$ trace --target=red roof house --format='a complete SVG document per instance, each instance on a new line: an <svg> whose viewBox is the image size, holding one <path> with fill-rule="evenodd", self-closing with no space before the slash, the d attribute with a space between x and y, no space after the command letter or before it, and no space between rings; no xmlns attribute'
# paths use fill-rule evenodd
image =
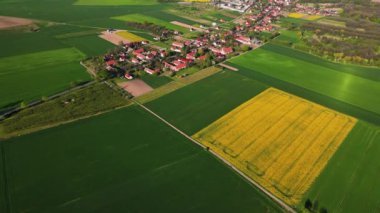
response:
<svg viewBox="0 0 380 213"><path fill-rule="evenodd" d="M144 52L144 50L145 49L141 48L136 50L133 52L133 56L134 55L140 54Z"/></svg>
<svg viewBox="0 0 380 213"><path fill-rule="evenodd" d="M232 53L233 53L233 48L229 47L226 47L222 48L222 49L220 53L223 55L228 55Z"/></svg>
<svg viewBox="0 0 380 213"><path fill-rule="evenodd" d="M195 58L196 52L191 52L186 55L186 59L191 60L195 60Z"/></svg>

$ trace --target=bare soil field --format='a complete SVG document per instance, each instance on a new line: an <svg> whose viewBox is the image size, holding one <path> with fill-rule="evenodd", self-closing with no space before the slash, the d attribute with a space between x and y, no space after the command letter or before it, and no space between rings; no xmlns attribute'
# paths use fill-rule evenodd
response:
<svg viewBox="0 0 380 213"><path fill-rule="evenodd" d="M154 89L143 81L139 79L136 79L131 81L118 83L118 85L131 94L135 97L138 97L147 93L153 90Z"/></svg>
<svg viewBox="0 0 380 213"><path fill-rule="evenodd" d="M4 29L13 27L29 25L33 23L33 21L28 19L18 18L16 17L0 16L0 29Z"/></svg>
<svg viewBox="0 0 380 213"><path fill-rule="evenodd" d="M99 37L116 45L119 45L121 41L122 42L125 44L132 42L122 36L116 35L118 34L116 33L121 31L117 31L111 32L103 31Z"/></svg>

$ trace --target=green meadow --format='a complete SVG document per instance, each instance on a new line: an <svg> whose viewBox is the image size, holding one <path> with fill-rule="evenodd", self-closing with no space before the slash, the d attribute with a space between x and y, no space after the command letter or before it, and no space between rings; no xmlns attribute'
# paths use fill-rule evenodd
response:
<svg viewBox="0 0 380 213"><path fill-rule="evenodd" d="M191 135L203 128L246 101L268 88L267 86L259 82L229 71L224 71L213 75L200 81L180 89L174 92L146 104L146 106L188 134Z"/></svg>
<svg viewBox="0 0 380 213"><path fill-rule="evenodd" d="M0 101L0 107L9 104L16 103L22 101L29 101L40 98L65 89L73 82L88 81L90 77L79 63L79 60L84 59L84 54L74 48L64 48L56 50L44 51L35 53L9 57L0 58L0 97L2 97Z"/></svg>
<svg viewBox="0 0 380 213"><path fill-rule="evenodd" d="M298 87L302 89L314 92L356 107L364 111L378 115L380 114L380 98L380 85L378 81L358 76L378 76L380 72L380 68L369 68L350 65L342 65L323 62L317 58L292 49L271 44L268 44L263 47L255 50L229 61L232 65L240 68L239 73L248 76L255 77L255 73L279 80Z"/></svg>
<svg viewBox="0 0 380 213"><path fill-rule="evenodd" d="M279 212L283 211L243 179L206 151L191 142L140 108L134 106L80 121L2 142L0 181L6 172L8 182L1 190L0 203L8 203L7 208L14 212L150 212Z"/></svg>
<svg viewBox="0 0 380 213"><path fill-rule="evenodd" d="M320 206L324 206L330 212L380 212L380 204L378 199L380 195L380 179L378 178L380 175L380 127L376 126L360 121L351 132L345 141L340 147L303 199L317 200ZM303 204L302 202L299 207L302 208Z"/></svg>

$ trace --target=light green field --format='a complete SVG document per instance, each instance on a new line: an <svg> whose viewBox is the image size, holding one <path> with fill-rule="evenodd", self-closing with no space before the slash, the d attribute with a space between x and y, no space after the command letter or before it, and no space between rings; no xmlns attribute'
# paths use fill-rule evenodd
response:
<svg viewBox="0 0 380 213"><path fill-rule="evenodd" d="M84 58L84 54L73 47L55 50L38 52L36 53L22 55L3 58L0 59L0 106L6 105L21 101L28 101L41 98L41 96L45 96L64 89L69 86L72 81L82 81L89 80L90 76L85 72L84 68L80 66L79 61Z"/></svg>
<svg viewBox="0 0 380 213"><path fill-rule="evenodd" d="M104 6L108 6L127 5L150 5L157 4L157 0L116 0L78 0L73 4L78 5L85 5Z"/></svg>
<svg viewBox="0 0 380 213"><path fill-rule="evenodd" d="M378 198L380 197L380 144L380 127L368 124L364 122L359 122L347 138L340 147L309 191L303 199L317 200L320 206L327 208L328 212L380 212L380 203ZM299 207L302 208L304 202L302 202Z"/></svg>
<svg viewBox="0 0 380 213"><path fill-rule="evenodd" d="M142 23L145 22L155 23L154 24L163 26L168 28L169 29L175 30L186 33L187 32L189 32L189 30L185 28L175 25L170 23L170 21L166 21L150 16L134 13L136 14L131 14L120 16L113 17L111 18L117 20L121 21L138 22ZM170 20L173 21L177 21L175 20Z"/></svg>
<svg viewBox="0 0 380 213"><path fill-rule="evenodd" d="M253 51L231 60L230 63L241 68L243 72L257 72L289 83L338 100L380 115L380 83L375 81L360 77L346 72L364 72L369 74L373 72L380 72L380 68L366 68L358 66L333 64L334 63L323 63L322 59L293 50L292 49L269 44L259 49Z"/></svg>

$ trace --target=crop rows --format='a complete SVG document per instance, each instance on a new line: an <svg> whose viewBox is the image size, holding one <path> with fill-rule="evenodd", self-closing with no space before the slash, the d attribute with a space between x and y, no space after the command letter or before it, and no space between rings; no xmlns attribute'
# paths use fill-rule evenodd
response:
<svg viewBox="0 0 380 213"><path fill-rule="evenodd" d="M264 186L274 194L292 205L297 204L310 186L326 165L329 160L354 126L357 121L352 118L275 89L269 89L235 109L198 133L194 137L230 161L244 172Z"/></svg>

